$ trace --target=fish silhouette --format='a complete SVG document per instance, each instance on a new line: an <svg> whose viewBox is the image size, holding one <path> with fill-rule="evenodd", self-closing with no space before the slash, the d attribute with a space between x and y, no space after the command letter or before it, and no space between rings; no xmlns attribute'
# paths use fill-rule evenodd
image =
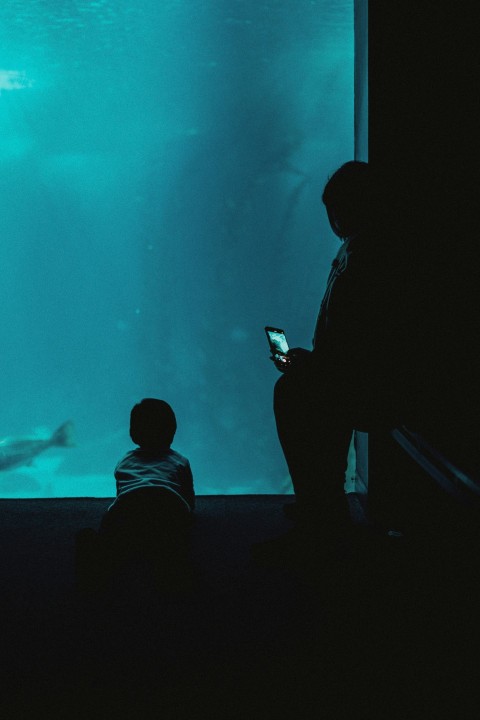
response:
<svg viewBox="0 0 480 720"><path fill-rule="evenodd" d="M73 431L74 427L72 421L67 421L60 426L48 439L23 438L6 438L0 442L0 470L7 470L16 467L29 464L37 455L51 447L71 447L75 445L73 438Z"/></svg>

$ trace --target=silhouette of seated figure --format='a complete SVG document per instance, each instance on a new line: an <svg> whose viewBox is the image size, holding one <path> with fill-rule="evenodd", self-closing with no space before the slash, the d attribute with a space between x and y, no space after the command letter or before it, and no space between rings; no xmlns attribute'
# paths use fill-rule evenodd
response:
<svg viewBox="0 0 480 720"><path fill-rule="evenodd" d="M294 553L317 540L328 547L348 536L353 529L344 488L348 450L354 428L367 429L377 425L395 425L397 420L401 367L401 302L396 289L399 267L395 253L395 243L389 241L384 224L378 186L374 183L368 163L352 161L340 167L327 182L322 197L332 230L342 243L331 269L315 327L312 350L297 348L289 350L285 363L273 359L281 375L274 388L274 411L278 435L291 477L296 503L286 508L295 520L295 528L283 537L255 545L252 552L258 557L267 556L278 548L292 548Z"/></svg>
<svg viewBox="0 0 480 720"><path fill-rule="evenodd" d="M162 578L167 582L177 579L186 571L189 545L189 534L195 502L192 472L188 460L170 447L177 428L174 412L169 404L160 399L148 398L133 406L130 417L130 437L139 448L129 451L115 467L116 498L102 518L98 535L91 530L81 531L77 536L77 581L80 587L102 586L123 567L133 563L152 570L157 580Z"/></svg>

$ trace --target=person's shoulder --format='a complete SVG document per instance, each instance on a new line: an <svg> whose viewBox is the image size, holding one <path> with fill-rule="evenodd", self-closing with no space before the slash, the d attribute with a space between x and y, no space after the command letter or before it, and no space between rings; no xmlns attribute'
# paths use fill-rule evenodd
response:
<svg viewBox="0 0 480 720"><path fill-rule="evenodd" d="M118 465L122 464L129 461L133 459L137 459L138 457L138 448L135 448L125 453L120 459L117 464Z"/></svg>
<svg viewBox="0 0 480 720"><path fill-rule="evenodd" d="M390 265L394 264L397 256L396 247L389 237L381 237L376 233L359 235L351 239L347 247L348 263L350 269L354 269L363 272L368 272L369 269L380 268L387 269Z"/></svg>
<svg viewBox="0 0 480 720"><path fill-rule="evenodd" d="M138 465L138 460L135 456L135 450L131 450L124 454L118 461L115 466L114 473L120 472L124 470L128 470Z"/></svg>
<svg viewBox="0 0 480 720"><path fill-rule="evenodd" d="M180 464L185 465L189 465L189 461L185 456L181 454L177 451L172 448L170 448L167 454L174 460Z"/></svg>

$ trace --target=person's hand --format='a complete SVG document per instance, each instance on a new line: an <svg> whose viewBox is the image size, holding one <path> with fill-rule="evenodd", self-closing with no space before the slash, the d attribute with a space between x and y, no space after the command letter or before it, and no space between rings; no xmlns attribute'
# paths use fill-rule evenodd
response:
<svg viewBox="0 0 480 720"><path fill-rule="evenodd" d="M311 355L311 351L301 348L293 348L288 351L287 355L275 355L270 358L274 363L276 367L280 372L285 373L293 367L298 367L308 362Z"/></svg>
<svg viewBox="0 0 480 720"><path fill-rule="evenodd" d="M293 348L288 351L287 357L289 361L289 367L298 367L305 364L310 361L311 355L311 351L303 348Z"/></svg>
<svg viewBox="0 0 480 720"><path fill-rule="evenodd" d="M280 372L285 373L291 365L291 359L286 355L280 354L276 354L269 357L274 362L275 366Z"/></svg>

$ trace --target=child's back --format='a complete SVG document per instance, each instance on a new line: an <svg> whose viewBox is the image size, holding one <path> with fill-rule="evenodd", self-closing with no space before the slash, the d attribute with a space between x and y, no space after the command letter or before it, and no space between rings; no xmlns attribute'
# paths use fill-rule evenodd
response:
<svg viewBox="0 0 480 720"><path fill-rule="evenodd" d="M97 542L102 565L105 571L117 568L130 556L153 562L155 566L175 571L183 566L188 553L189 531L195 500L192 473L188 459L169 447L176 432L176 418L169 404L161 400L150 398L143 400L132 409L130 419L130 436L139 447L130 451L120 460L115 469L116 487L116 498L103 517Z"/></svg>
<svg viewBox="0 0 480 720"><path fill-rule="evenodd" d="M138 520L141 525L147 518L134 518L141 506L148 516L159 512L159 507L164 503L176 517L191 513L194 508L194 496L193 479L189 461L170 447L177 428L175 415L170 405L163 400L148 398L133 407L130 417L130 437L140 447L127 453L116 466L115 471L117 497L109 509L102 527L113 524L122 517L122 528L128 520L122 516L132 515L128 525ZM148 511L148 505L152 503L152 512Z"/></svg>

